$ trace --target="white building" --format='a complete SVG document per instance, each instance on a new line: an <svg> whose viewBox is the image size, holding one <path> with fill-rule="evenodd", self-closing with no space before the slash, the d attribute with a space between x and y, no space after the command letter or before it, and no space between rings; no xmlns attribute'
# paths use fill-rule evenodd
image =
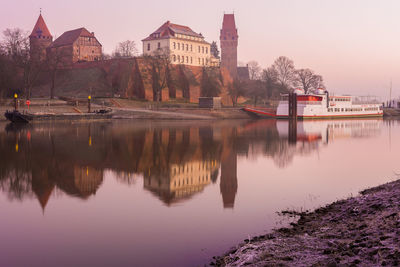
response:
<svg viewBox="0 0 400 267"><path fill-rule="evenodd" d="M210 43L206 42L203 36L193 31L189 27L170 23L170 21L168 21L159 28L148 37L142 40L143 44L143 55L156 55L160 53L167 53L170 55L172 64L181 64L195 66L210 66L211 62Z"/></svg>

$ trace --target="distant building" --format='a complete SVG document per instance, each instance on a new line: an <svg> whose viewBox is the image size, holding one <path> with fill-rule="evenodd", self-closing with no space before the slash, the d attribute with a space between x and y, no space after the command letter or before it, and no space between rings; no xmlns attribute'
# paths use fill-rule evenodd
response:
<svg viewBox="0 0 400 267"><path fill-rule="evenodd" d="M50 46L52 42L53 38L41 14L40 14L34 27L29 37L30 47L30 55L31 59L35 60L42 61L46 59L46 48Z"/></svg>
<svg viewBox="0 0 400 267"><path fill-rule="evenodd" d="M62 52L65 63L70 63L101 60L102 56L102 46L95 36L93 32L91 33L84 28L77 29L65 32L58 38L48 47L47 52L49 55Z"/></svg>
<svg viewBox="0 0 400 267"><path fill-rule="evenodd" d="M242 81L245 81L250 80L249 70L248 65L245 66L237 67L237 78Z"/></svg>
<svg viewBox="0 0 400 267"><path fill-rule="evenodd" d="M170 23L170 21L167 21L160 27L146 38L142 40L143 44L143 55L156 55L160 53L165 53L169 55L172 64L181 64L195 66L210 66L211 62L211 58L210 43L206 42L201 34L194 32L190 27ZM215 64L214 60L212 64Z"/></svg>
<svg viewBox="0 0 400 267"><path fill-rule="evenodd" d="M235 78L237 77L237 56L238 36L237 27L236 29L234 14L224 14L223 23L220 33L221 59L221 66L227 69L232 77Z"/></svg>

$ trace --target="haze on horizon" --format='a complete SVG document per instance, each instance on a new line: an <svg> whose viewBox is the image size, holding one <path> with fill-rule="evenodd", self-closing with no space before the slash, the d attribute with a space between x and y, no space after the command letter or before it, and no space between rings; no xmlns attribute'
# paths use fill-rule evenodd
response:
<svg viewBox="0 0 400 267"><path fill-rule="evenodd" d="M400 18L397 13L400 8L400 1L392 0L385 1L361 0L348 1L344 0L331 1L309 0L302 1L288 0L260 0L242 1L238 0L200 1L188 1L178 0L150 2L121 0L109 1L81 1L19 0L15 1L5 0L0 11L0 30L18 27L30 32L36 22L40 8L51 33L55 39L66 31L85 26L89 31L93 31L102 44L104 53L111 53L118 43L129 39L136 42L138 50L142 51L141 41L167 20L191 27L194 31L202 33L208 42L216 41L219 45L219 31L222 26L223 13L234 13L239 34L238 61L245 63L254 59L264 68L269 67L278 56L287 56L294 61L296 68L310 68L324 77L325 84L330 92L338 94L373 95L381 96L383 101L389 97L390 79L393 85L392 97L400 97Z"/></svg>

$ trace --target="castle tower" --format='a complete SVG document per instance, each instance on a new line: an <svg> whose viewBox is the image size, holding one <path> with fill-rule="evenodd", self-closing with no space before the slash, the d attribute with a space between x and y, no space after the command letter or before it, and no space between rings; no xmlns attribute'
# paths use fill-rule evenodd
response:
<svg viewBox="0 0 400 267"><path fill-rule="evenodd" d="M235 78L237 77L237 54L238 38L237 27L236 29L234 14L224 14L223 23L222 28L220 32L221 59L221 67L227 68L232 77Z"/></svg>
<svg viewBox="0 0 400 267"><path fill-rule="evenodd" d="M41 61L46 59L46 49L52 42L53 38L49 31L43 18L41 14L40 14L35 25L31 34L29 37L30 43L30 55L31 59Z"/></svg>

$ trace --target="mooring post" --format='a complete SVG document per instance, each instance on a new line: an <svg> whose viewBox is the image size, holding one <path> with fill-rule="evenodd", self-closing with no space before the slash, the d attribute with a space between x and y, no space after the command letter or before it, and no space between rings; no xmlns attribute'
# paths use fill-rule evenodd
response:
<svg viewBox="0 0 400 267"><path fill-rule="evenodd" d="M88 113L91 113L91 97L89 94L88 99Z"/></svg>
<svg viewBox="0 0 400 267"><path fill-rule="evenodd" d="M289 143L294 143L294 145L297 141L297 94L293 93L289 93L289 99L288 107L289 105L288 116L288 128L289 134L288 132L289 139Z"/></svg>

